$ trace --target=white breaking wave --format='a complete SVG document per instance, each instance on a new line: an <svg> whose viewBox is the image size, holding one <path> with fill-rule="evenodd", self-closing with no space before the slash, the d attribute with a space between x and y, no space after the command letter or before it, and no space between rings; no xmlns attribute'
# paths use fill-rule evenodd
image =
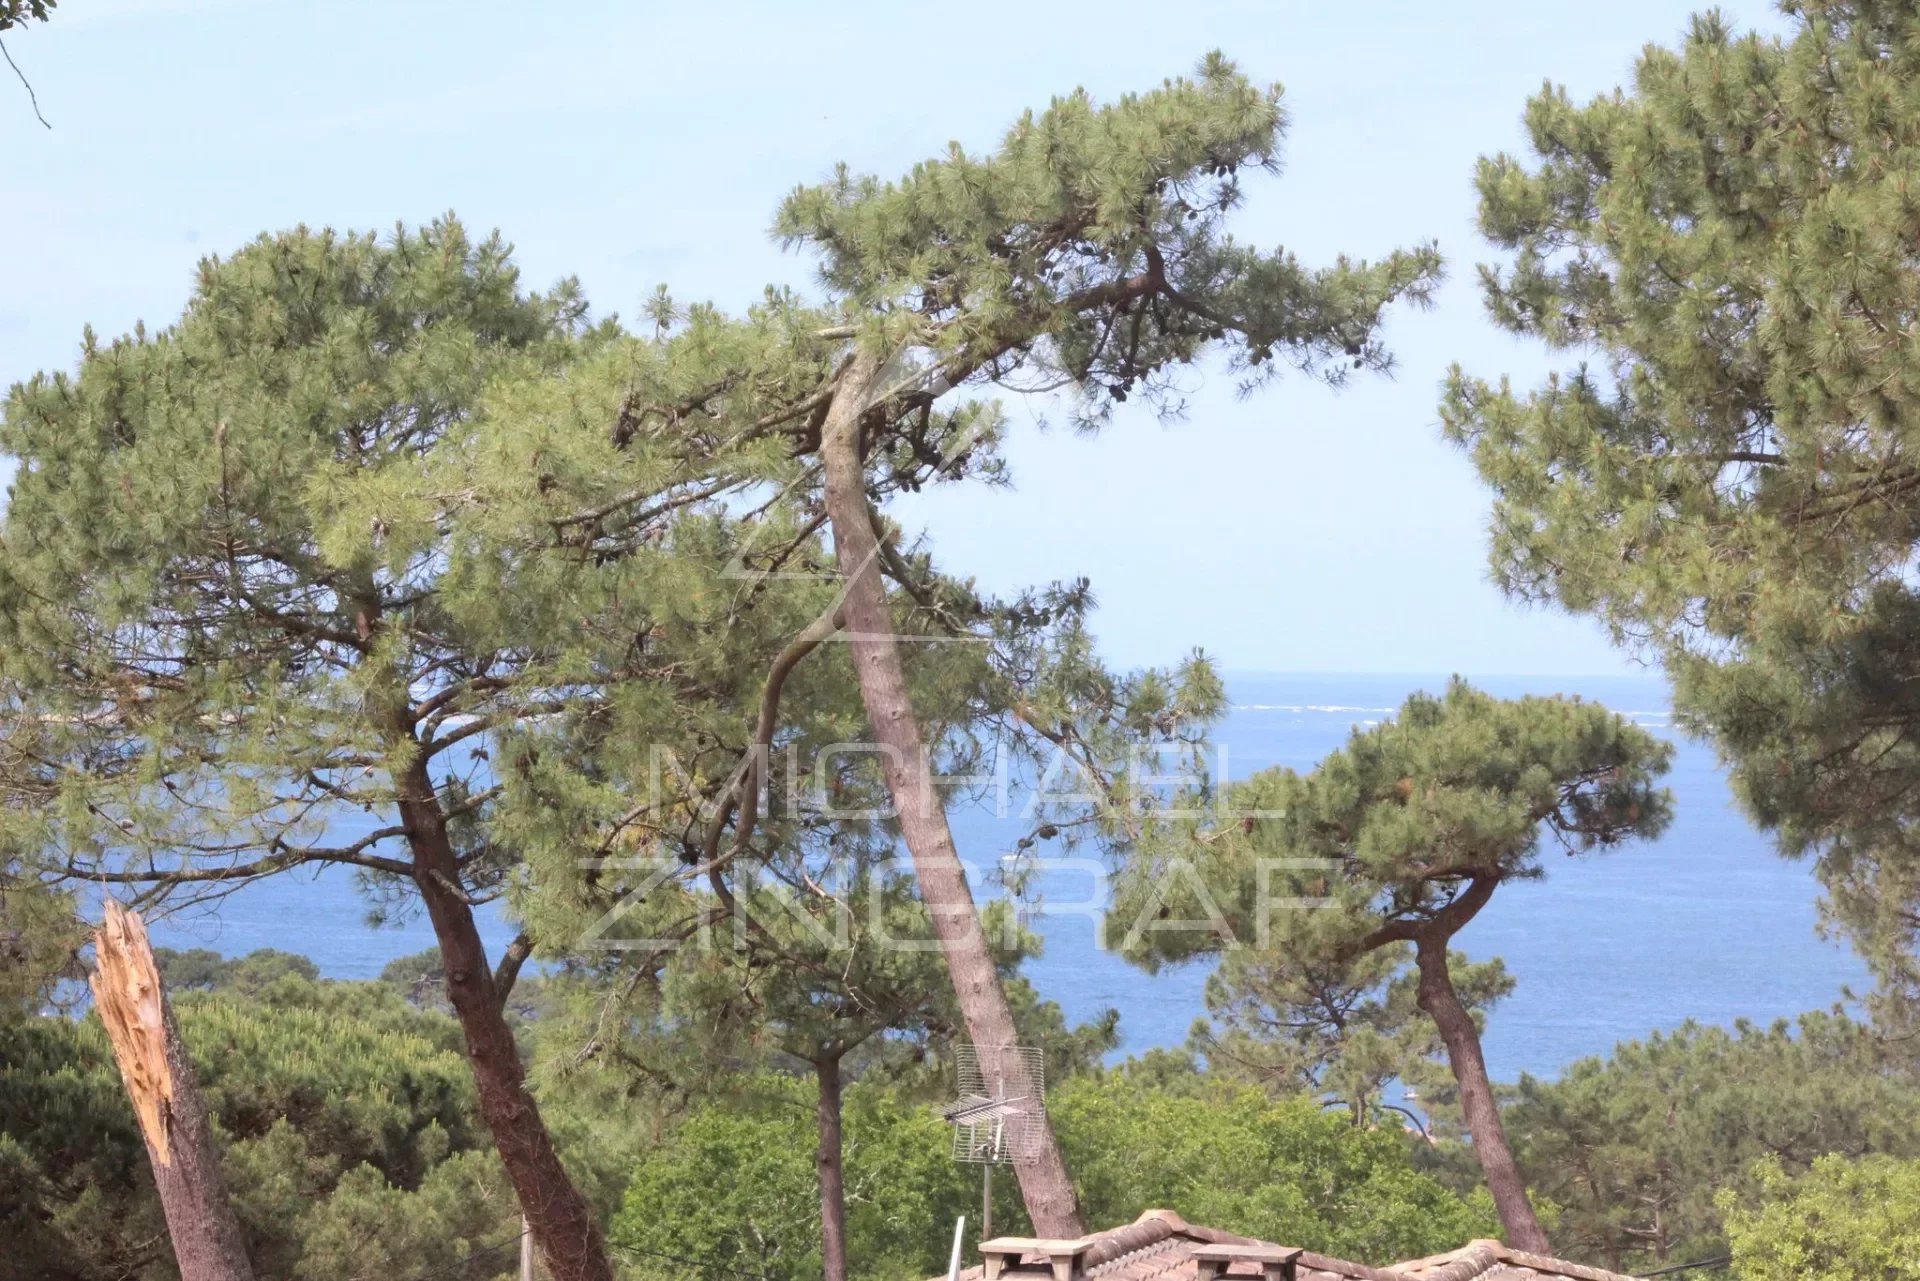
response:
<svg viewBox="0 0 1920 1281"><path fill-rule="evenodd" d="M1401 709L1394 707L1373 707L1340 705L1252 704L1230 704L1230 711L1269 711L1298 714L1307 713L1336 714L1391 714ZM1672 711L1608 709L1620 716L1635 721L1668 721L1674 718Z"/></svg>
<svg viewBox="0 0 1920 1281"><path fill-rule="evenodd" d="M1319 713L1392 713L1398 709L1391 707L1369 707L1338 705L1249 704L1233 704L1230 710L1239 711L1274 711L1296 713L1314 712Z"/></svg>

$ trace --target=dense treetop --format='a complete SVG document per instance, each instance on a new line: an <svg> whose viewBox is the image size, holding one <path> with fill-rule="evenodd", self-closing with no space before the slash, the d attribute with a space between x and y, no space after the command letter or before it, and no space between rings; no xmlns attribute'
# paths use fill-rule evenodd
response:
<svg viewBox="0 0 1920 1281"><path fill-rule="evenodd" d="M1233 941L1346 963L1377 947L1410 940L1425 926L1453 921L1473 887L1544 875L1547 849L1576 853L1659 832L1670 814L1671 797L1656 784L1670 757L1670 747L1600 705L1562 698L1496 699L1456 679L1442 695L1414 694L1392 720L1355 730L1345 748L1329 755L1310 775L1274 768L1236 785L1218 806L1194 808L1123 870L1108 928L1144 960L1175 959Z"/></svg>
<svg viewBox="0 0 1920 1281"><path fill-rule="evenodd" d="M1792 25L1786 36L1737 35L1721 16L1700 16L1679 48L1648 48L1631 87L1580 106L1550 87L1526 109L1533 159L1488 157L1478 169L1482 228L1504 256L1481 272L1487 306L1497 322L1585 361L1528 392L1460 372L1451 381L1442 415L1496 492L1492 554L1497 577L1513 592L1597 616L1622 640L1665 662L1685 724L1710 731L1733 763L1742 799L1792 853L1818 849L1832 904L1889 972L1910 960L1916 878L1910 835L1916 756L1914 548L1920 532L1913 433L1920 411L1920 349L1911 341L1920 288L1911 250L1920 221L1920 35L1910 5L1879 0L1811 0L1783 5Z"/></svg>
<svg viewBox="0 0 1920 1281"><path fill-rule="evenodd" d="M1210 342L1230 337L1241 369L1254 382L1274 358L1337 380L1349 369L1390 363L1374 332L1382 307L1396 297L1424 300L1438 275L1439 258L1431 247L1310 271L1284 251L1266 253L1234 241L1224 223L1243 196L1241 173L1276 170L1285 122L1278 87L1258 87L1218 53L1203 61L1197 77L1098 106L1082 91L1021 117L990 157L972 157L958 147L893 184L843 173L825 185L795 191L776 219L777 233L820 254L822 280L845 303L921 340L949 386L978 371L1000 376L1027 367L1037 382L1060 376L1075 385L1096 418L1144 382L1149 393L1166 393L1171 366L1195 359Z"/></svg>
<svg viewBox="0 0 1920 1281"><path fill-rule="evenodd" d="M1505 1113L1520 1163L1533 1186L1562 1207L1555 1242L1568 1255L1623 1271L1712 1257L1726 1251L1724 1219L1730 1205L1757 1206L1769 1195L1757 1171L1763 1160L1787 1177L1803 1174L1824 1154L1920 1156L1920 1102L1911 1057L1900 1040L1846 1017L1816 1013L1766 1028L1741 1024L1731 1030L1693 1025L1621 1044L1610 1056L1574 1062L1555 1081L1522 1078Z"/></svg>
<svg viewBox="0 0 1920 1281"><path fill-rule="evenodd" d="M204 953L163 954L166 974L177 981L179 1017L203 1089L222 1136L228 1176L250 1254L264 1273L309 1281L331 1276L423 1273L458 1260L476 1280L509 1271L517 1209L474 1116L471 1087L452 1020L414 1009L383 984L315 982L304 959L269 952L221 963ZM11 1233L0 1276L27 1278L163 1277L173 1275L159 1206L142 1154L142 1140L98 1019L6 1017L0 1021L0 1201Z"/></svg>
<svg viewBox="0 0 1920 1281"><path fill-rule="evenodd" d="M1743 1208L1730 1195L1722 1199L1729 1213L1733 1274L1739 1281L1767 1281L1786 1274L1812 1281L1853 1281L1868 1277L1903 1278L1913 1276L1915 1252L1920 1249L1920 1163L1876 1156L1854 1161L1838 1154L1821 1158L1809 1172L1792 1178L1776 1164L1762 1168L1763 1201Z"/></svg>

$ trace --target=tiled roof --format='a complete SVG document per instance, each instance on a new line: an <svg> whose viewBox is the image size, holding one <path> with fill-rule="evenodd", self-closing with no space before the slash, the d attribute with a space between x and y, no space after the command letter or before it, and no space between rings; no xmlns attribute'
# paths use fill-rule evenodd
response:
<svg viewBox="0 0 1920 1281"><path fill-rule="evenodd" d="M1424 1281L1618 1281L1634 1281L1623 1274L1515 1250L1495 1240L1479 1240L1458 1251L1428 1259L1399 1264L1391 1270L1392 1275Z"/></svg>
<svg viewBox="0 0 1920 1281"><path fill-rule="evenodd" d="M1480 1240L1452 1253L1381 1268L1304 1252L1297 1258L1297 1281L1634 1281L1625 1275L1512 1250L1496 1240ZM1134 1223L1095 1235L1083 1261L1088 1281L1194 1281L1200 1275L1192 1250L1206 1244L1268 1245L1273 1244L1190 1223L1168 1210L1150 1210ZM1227 1277L1258 1277L1259 1267L1239 1262L1228 1269ZM982 1271L977 1266L961 1272L962 1281L981 1281Z"/></svg>

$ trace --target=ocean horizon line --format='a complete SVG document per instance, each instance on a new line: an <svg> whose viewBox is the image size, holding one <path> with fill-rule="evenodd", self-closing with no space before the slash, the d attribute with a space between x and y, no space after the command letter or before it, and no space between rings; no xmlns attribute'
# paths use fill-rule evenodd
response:
<svg viewBox="0 0 1920 1281"><path fill-rule="evenodd" d="M1664 672L1649 670L1619 673L1597 672L1477 671L1462 671L1439 668L1420 670L1365 670L1266 668L1268 667L1217 666L1218 674L1224 679L1255 677L1266 678L1384 679L1443 680L1458 676L1469 681L1506 680L1551 681L1615 681L1654 684L1667 684Z"/></svg>

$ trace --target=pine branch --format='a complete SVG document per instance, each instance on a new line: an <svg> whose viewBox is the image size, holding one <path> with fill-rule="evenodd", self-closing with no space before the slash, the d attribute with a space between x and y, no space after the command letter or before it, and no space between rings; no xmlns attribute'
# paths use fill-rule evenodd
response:
<svg viewBox="0 0 1920 1281"><path fill-rule="evenodd" d="M33 87L12 57L11 53L6 46L4 40L0 40L0 56L4 56L7 63L28 93L32 110L35 117L44 127L50 130L52 126L41 113Z"/></svg>

